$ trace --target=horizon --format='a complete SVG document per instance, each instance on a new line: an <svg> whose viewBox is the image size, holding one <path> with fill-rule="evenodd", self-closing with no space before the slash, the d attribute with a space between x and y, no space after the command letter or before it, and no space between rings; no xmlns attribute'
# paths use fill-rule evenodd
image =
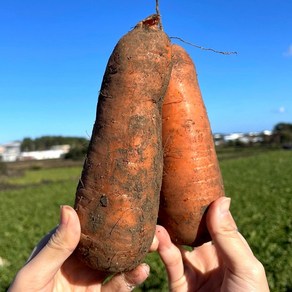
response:
<svg viewBox="0 0 292 292"><path fill-rule="evenodd" d="M24 136L23 138L19 139L12 140L3 142L0 141L0 146L13 143L22 142L24 139L29 138L33 140L44 137L56 137L60 136L66 138L83 138L89 140L90 140L90 137L82 136L69 136L65 134L66 135L42 135L35 137ZM249 131L245 132L239 131L225 133L219 132L212 132L212 135L221 135L226 136L234 134L242 134L244 135L261 134L268 131L272 133L273 131L273 129L269 130L270 129L264 129L266 130L256 131Z"/></svg>

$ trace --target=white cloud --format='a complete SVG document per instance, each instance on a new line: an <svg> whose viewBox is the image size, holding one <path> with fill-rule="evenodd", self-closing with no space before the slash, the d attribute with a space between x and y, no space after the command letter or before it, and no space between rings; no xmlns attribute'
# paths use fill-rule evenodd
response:
<svg viewBox="0 0 292 292"><path fill-rule="evenodd" d="M282 115L286 115L287 111L287 108L284 106L280 106L277 108L275 108L271 111L275 114Z"/></svg>
<svg viewBox="0 0 292 292"><path fill-rule="evenodd" d="M280 113L284 113L286 110L284 106L280 106L282 107L279 107L278 112Z"/></svg>
<svg viewBox="0 0 292 292"><path fill-rule="evenodd" d="M292 57L292 43L284 53L283 55L286 57Z"/></svg>

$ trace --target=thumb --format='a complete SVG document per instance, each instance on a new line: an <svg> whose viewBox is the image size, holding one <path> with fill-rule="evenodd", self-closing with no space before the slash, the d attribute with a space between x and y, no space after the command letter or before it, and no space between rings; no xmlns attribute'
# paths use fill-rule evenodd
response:
<svg viewBox="0 0 292 292"><path fill-rule="evenodd" d="M38 276L41 272L43 278L48 278L53 277L68 257L72 254L78 243L80 239L81 230L80 225L79 219L77 214L73 208L69 206L62 206L60 212L60 223L53 233L47 242L44 238L36 248L36 254L33 254L30 259L25 268L29 268L32 275L34 270Z"/></svg>
<svg viewBox="0 0 292 292"><path fill-rule="evenodd" d="M241 272L251 267L255 260L255 258L251 250L243 236L238 232L236 224L229 210L231 199L226 197L221 197L212 203L207 214L207 225L214 244L224 262L229 269L235 272Z"/></svg>

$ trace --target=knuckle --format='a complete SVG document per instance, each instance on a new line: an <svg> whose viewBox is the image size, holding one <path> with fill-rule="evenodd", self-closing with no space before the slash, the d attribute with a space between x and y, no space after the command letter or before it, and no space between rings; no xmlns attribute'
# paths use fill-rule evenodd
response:
<svg viewBox="0 0 292 292"><path fill-rule="evenodd" d="M126 292L127 291L132 291L135 287L136 286L135 283L134 276L129 276L131 275L125 274L123 272L122 276L123 280L124 283L122 284L125 284L120 286L124 286Z"/></svg>
<svg viewBox="0 0 292 292"><path fill-rule="evenodd" d="M175 292L173 291L178 291L182 289L186 286L186 281L187 283L186 276L184 275L178 279L177 280L170 283L170 291Z"/></svg>
<svg viewBox="0 0 292 292"><path fill-rule="evenodd" d="M250 270L250 273L256 278L258 278L264 274L265 272L264 267L262 263L256 259L255 258L254 264L253 262L252 266Z"/></svg>
<svg viewBox="0 0 292 292"><path fill-rule="evenodd" d="M219 237L223 237L236 238L238 237L238 230L236 226L232 224L228 224L230 225L225 225L220 228L217 229L219 230L214 230L214 235Z"/></svg>
<svg viewBox="0 0 292 292"><path fill-rule="evenodd" d="M134 284L135 280L135 276L134 274L130 276L131 275L125 274L123 274L123 277L126 284L130 286Z"/></svg>
<svg viewBox="0 0 292 292"><path fill-rule="evenodd" d="M51 237L47 244L48 247L54 249L54 250L58 250L60 251L65 250L71 253L74 249L68 246L67 246L66 242L63 237L60 233L61 232L57 229L56 231Z"/></svg>

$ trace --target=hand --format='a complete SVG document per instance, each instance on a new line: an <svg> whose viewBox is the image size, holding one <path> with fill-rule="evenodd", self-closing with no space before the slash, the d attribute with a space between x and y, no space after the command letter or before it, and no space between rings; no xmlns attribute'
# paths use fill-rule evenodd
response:
<svg viewBox="0 0 292 292"><path fill-rule="evenodd" d="M11 292L31 291L29 292L39 291L126 291L132 291L135 286L140 284L145 281L149 274L149 266L145 264L140 265L132 271L125 273L114 275L106 284L102 284L109 275L104 273L93 270L83 264L72 254L79 241L81 232L79 220L78 216L74 209L68 206L63 206L61 209L60 224L56 229L45 237L35 249L25 266L18 272L8 291Z"/></svg>
<svg viewBox="0 0 292 292"><path fill-rule="evenodd" d="M177 247L172 243L166 230L162 226L157 227L156 235L159 242L157 250L167 270L169 281L169 289L176 292L185 291L214 291L235 292L257 291L264 292L269 291L269 289L263 266L254 256L247 242L238 231L233 218L229 210L230 202L230 198L223 197L216 200L210 207L207 214L207 223L210 234L212 238L212 242L207 243L191 251L187 251L181 247Z"/></svg>

